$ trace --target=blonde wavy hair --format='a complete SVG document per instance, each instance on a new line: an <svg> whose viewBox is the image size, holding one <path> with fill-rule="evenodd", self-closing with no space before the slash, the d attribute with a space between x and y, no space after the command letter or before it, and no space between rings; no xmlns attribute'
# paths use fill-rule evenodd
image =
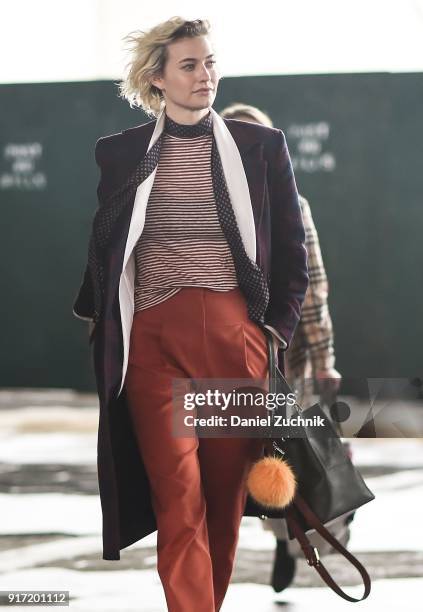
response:
<svg viewBox="0 0 423 612"><path fill-rule="evenodd" d="M247 117L253 121L259 123L268 127L273 127L273 123L270 117L264 112L256 107L250 105L239 103L234 103L220 111L220 115L225 118L232 119L236 119L240 117Z"/></svg>
<svg viewBox="0 0 423 612"><path fill-rule="evenodd" d="M182 38L190 38L210 34L210 24L208 20L197 19L192 21L186 20L179 16L175 16L147 31L135 30L122 39L127 42L130 53L130 60L125 67L125 78L118 84L119 90L119 97L126 99L129 103L131 108L140 107L149 115L157 117L164 106L164 98L161 90L150 82L153 77L162 74L168 56L167 51L167 45Z"/></svg>

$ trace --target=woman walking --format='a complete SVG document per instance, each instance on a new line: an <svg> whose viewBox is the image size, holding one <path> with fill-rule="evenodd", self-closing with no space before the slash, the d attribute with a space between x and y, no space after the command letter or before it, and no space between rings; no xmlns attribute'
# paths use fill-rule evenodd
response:
<svg viewBox="0 0 423 612"><path fill-rule="evenodd" d="M220 609L229 584L241 520L246 507L246 479L250 466L263 452L260 438L176 437L172 429L172 383L173 379L267 378L266 327L272 332L281 364L298 320L308 281L303 227L295 181L284 135L280 130L223 119L212 108L219 81L208 21L187 21L176 16L147 32L131 33L132 55L127 76L121 85L121 94L133 106L139 106L157 119L96 141L95 156L102 173L98 189L99 206L94 217L86 271L74 305L74 315L92 321L95 372L100 403L98 469L103 518L103 559L120 559L120 550L157 529L158 570L170 612L213 612Z"/></svg>

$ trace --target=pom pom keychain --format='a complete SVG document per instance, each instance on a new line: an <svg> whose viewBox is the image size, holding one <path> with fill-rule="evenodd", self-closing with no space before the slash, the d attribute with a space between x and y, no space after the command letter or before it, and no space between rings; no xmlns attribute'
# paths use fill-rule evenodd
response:
<svg viewBox="0 0 423 612"><path fill-rule="evenodd" d="M295 475L291 467L284 459L274 456L265 456L254 463L249 472L246 483L248 492L255 501L262 506L268 508L281 509L289 505L295 496L297 484Z"/></svg>

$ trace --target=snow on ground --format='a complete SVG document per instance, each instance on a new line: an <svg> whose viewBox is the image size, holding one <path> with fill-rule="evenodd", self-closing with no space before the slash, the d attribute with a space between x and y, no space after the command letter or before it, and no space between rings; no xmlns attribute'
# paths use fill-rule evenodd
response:
<svg viewBox="0 0 423 612"><path fill-rule="evenodd" d="M97 432L43 432L37 433L0 430L0 462L9 463L64 463L80 465L84 464L89 465L96 463L97 441ZM406 467L423 467L423 439L351 439L354 463L358 466L389 466L401 468Z"/></svg>
<svg viewBox="0 0 423 612"><path fill-rule="evenodd" d="M86 612L103 611L118 612L162 612L167 609L163 591L157 573L152 570L136 571L132 570L108 572L81 572L56 568L44 568L16 572L0 577L0 590L20 590L24 584L26 590L68 590L71 598L70 609ZM343 600L328 588L290 588L280 595L275 595L268 586L248 583L230 584L221 612L272 612L276 612L282 608L290 612L310 612L310 602L315 610L324 610L328 612L338 612L342 610L351 610L351 603ZM360 604L360 610L367 612L393 612L406 606L407 612L420 612L423 579L392 579L373 581L370 597ZM347 593L356 597L361 597L363 586L352 587L344 587ZM13 608L18 612L26 610L22 605Z"/></svg>
<svg viewBox="0 0 423 612"><path fill-rule="evenodd" d="M46 493L42 494L0 494L1 519L0 534L37 533L47 533L58 532L83 535L100 533L101 527L101 509L99 497L95 495L78 495L54 493Z"/></svg>
<svg viewBox="0 0 423 612"><path fill-rule="evenodd" d="M351 538L349 547L355 551L408 550L423 550L423 538L416 535L416 528L420 523L421 507L423 487L423 470L409 470L383 476L366 479L366 483L375 495L375 499L359 509L351 526ZM78 535L101 534L101 509L98 495L46 494L0 494L0 505L2 509L1 534L20 533L49 533L56 532ZM274 544L273 534L262 529L261 520L253 517L245 517L241 525L239 546L253 550L273 549ZM143 546L152 545L152 535L140 541Z"/></svg>
<svg viewBox="0 0 423 612"><path fill-rule="evenodd" d="M381 465L397 466L400 472L366 479L366 482L377 498L359 509L352 524L352 534L350 545L352 550L423 550L423 541L416 536L415 527L419 522L423 488L423 470L409 468L423 467L423 441L411 439L405 440L352 440L354 461L358 466ZM0 506L2 510L0 533L45 533L58 532L66 534L85 535L101 534L101 507L98 495L88 495L49 493L37 494L10 494L0 494ZM10 435L0 443L0 461L11 463L93 463L95 459L96 445L94 434L42 434ZM272 534L263 530L259 519L246 517L242 521L239 546L259 550L273 549L274 543ZM152 537L141 540L140 546L151 545ZM403 524L399 529L399 518Z"/></svg>
<svg viewBox="0 0 423 612"><path fill-rule="evenodd" d="M354 463L358 466L394 466L399 468L404 467L423 467L423 439L417 438L392 438L364 439L351 439Z"/></svg>
<svg viewBox="0 0 423 612"><path fill-rule="evenodd" d="M0 436L0 462L16 464L53 463L80 465L89 465L96 463L97 449L97 434L89 433L23 433L15 434L3 432Z"/></svg>

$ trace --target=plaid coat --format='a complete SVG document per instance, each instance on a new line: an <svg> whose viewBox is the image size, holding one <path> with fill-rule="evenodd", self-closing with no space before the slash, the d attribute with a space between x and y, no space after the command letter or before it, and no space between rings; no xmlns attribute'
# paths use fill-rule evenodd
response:
<svg viewBox="0 0 423 612"><path fill-rule="evenodd" d="M318 236L308 201L301 194L299 198L306 235L306 247L308 255L308 264L309 284L302 307L301 317L290 346L285 354L285 369L288 377L311 378L316 371L332 369L335 365L334 342L333 328L328 306L328 281L320 248Z"/></svg>
<svg viewBox="0 0 423 612"><path fill-rule="evenodd" d="M122 549L156 530L155 516L151 505L149 483L131 426L127 407L125 389L118 395L123 358L122 335L118 291L126 243L135 196L135 191L124 194L126 199L120 215L114 221L104 263L105 292L99 318L95 317L94 284L87 266L73 306L75 316L88 320L97 319L92 338L94 368L100 404L97 463L103 522L103 559L118 560ZM264 322L275 328L289 344L300 316L301 306L308 284L304 228L293 171L283 131L225 118L225 122L238 149L247 180L253 214L256 240L256 262L261 268L268 282L270 298ZM109 196L125 184L131 184L134 170L145 155L156 122L153 121L98 140L95 151L96 161L102 171L97 191L99 207L106 206ZM248 499L244 514L257 517L261 511ZM279 360L283 365L283 353L279 351Z"/></svg>

